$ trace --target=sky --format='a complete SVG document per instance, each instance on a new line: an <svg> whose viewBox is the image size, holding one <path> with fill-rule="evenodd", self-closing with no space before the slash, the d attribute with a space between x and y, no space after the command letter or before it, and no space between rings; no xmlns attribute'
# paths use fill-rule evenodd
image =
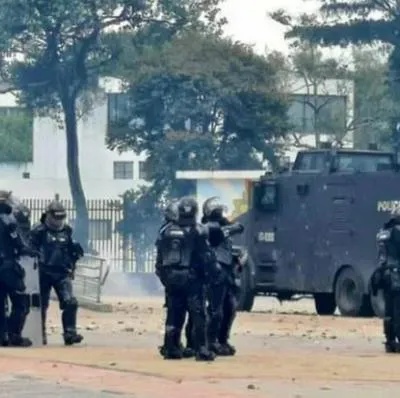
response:
<svg viewBox="0 0 400 398"><path fill-rule="evenodd" d="M289 10L291 15L295 16L304 12L312 12L318 9L319 2L314 0L225 0L225 4L221 7L224 15L228 20L228 25L225 30L226 35L246 43L255 45L255 50L259 53L264 54L266 46L271 50L275 50L288 53L288 43L284 38L285 28L279 24L270 19L267 14L281 8Z"/></svg>

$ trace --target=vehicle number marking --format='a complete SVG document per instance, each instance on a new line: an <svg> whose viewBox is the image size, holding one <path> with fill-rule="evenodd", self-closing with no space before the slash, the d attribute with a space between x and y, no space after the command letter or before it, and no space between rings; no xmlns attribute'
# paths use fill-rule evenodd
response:
<svg viewBox="0 0 400 398"><path fill-rule="evenodd" d="M265 242L270 243L275 241L275 233L273 232L259 232L258 235L258 241L261 242Z"/></svg>

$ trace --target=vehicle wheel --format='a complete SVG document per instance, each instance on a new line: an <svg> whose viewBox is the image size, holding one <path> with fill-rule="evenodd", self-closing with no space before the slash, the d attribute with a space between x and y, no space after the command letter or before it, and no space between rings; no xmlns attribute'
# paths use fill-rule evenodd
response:
<svg viewBox="0 0 400 398"><path fill-rule="evenodd" d="M243 269L242 273L240 275L240 286L238 294L238 306L237 310L240 311L250 312L253 307L255 298L255 294L251 288L251 270L250 266L246 265ZM250 259L247 261L251 261Z"/></svg>
<svg viewBox="0 0 400 398"><path fill-rule="evenodd" d="M372 293L370 293L370 301L373 312L373 313L376 317L383 318L385 314L385 304L382 290L379 290L376 296L372 295Z"/></svg>
<svg viewBox="0 0 400 398"><path fill-rule="evenodd" d="M341 315L354 317L357 316L364 316L368 311L369 298L364 293L364 285L360 276L351 268L345 268L338 276L335 287L335 300Z"/></svg>
<svg viewBox="0 0 400 398"><path fill-rule="evenodd" d="M318 293L314 295L314 298L316 311L318 315L333 315L336 309L336 304L334 294L328 293Z"/></svg>

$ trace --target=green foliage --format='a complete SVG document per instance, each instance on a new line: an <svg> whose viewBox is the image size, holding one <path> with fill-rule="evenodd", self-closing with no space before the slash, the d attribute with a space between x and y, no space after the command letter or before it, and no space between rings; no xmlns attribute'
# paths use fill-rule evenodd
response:
<svg viewBox="0 0 400 398"><path fill-rule="evenodd" d="M111 65L118 57L121 51L121 46L111 46L106 34L111 30L120 29L135 32L135 37L145 37L146 32L162 34L165 29L173 29L176 33L187 27L198 29L206 27L213 31L219 31L222 22L219 18L218 0L160 0L156 1L136 0L47 0L0 0L0 23L2 30L0 37L1 70L2 78L19 90L20 100L34 109L49 112L62 110L67 140L67 163L71 192L78 212L76 232L83 244L88 238L88 214L79 169L77 128L78 100L83 92L96 86L99 73ZM7 53L22 55L22 59L16 59L9 63L4 56Z"/></svg>
<svg viewBox="0 0 400 398"><path fill-rule="evenodd" d="M111 131L108 140L109 148L121 150L147 151L150 174L160 192L174 192L174 175L176 170L213 169L249 169L260 168L262 163L255 153L259 151L265 159L275 161L277 139L284 136L288 128L286 99L279 91L280 79L276 63L257 55L247 46L211 35L190 32L176 38L160 47L147 47L122 75L130 84L133 112L129 129Z"/></svg>
<svg viewBox="0 0 400 398"><path fill-rule="evenodd" d="M286 11L281 9L271 14L271 18L291 28L286 35L287 38L298 38L325 46L337 45L344 46L351 44L374 44L378 42L382 42L397 45L398 41L397 28L397 17L399 9L398 1L394 0L383 1L377 0L349 0L345 1L329 0L320 0L321 6L319 10L319 14L303 15L297 20L294 20Z"/></svg>
<svg viewBox="0 0 400 398"><path fill-rule="evenodd" d="M330 140L336 144L342 144L348 131L348 115L343 97L347 97L351 92L352 88L350 83L346 81L347 75L347 67L341 63L338 59L324 56L319 46L306 41L300 41L292 45L292 50L286 62L287 78L286 92L291 93L301 87L302 95L294 97L293 106L294 112L291 119L293 124L292 133L295 145L302 147L306 146L301 137L303 133L307 135L313 134L315 138L315 146L319 146L321 142L321 134L328 134ZM332 90L335 90L336 97L332 95ZM334 83L331 79L338 79ZM309 130L312 125L312 131ZM302 114L299 109L303 110Z"/></svg>
<svg viewBox="0 0 400 398"><path fill-rule="evenodd" d="M319 15L303 15L297 20L293 20L283 9L271 14L271 18L289 27L286 38L296 38L325 46L373 45L382 43L393 46L392 53L389 59L389 81L393 98L397 101L400 99L399 91L400 71L400 38L398 26L398 17L400 10L400 3L395 0L382 1L378 0L351 0L339 2L335 0L321 0L321 5Z"/></svg>
<svg viewBox="0 0 400 398"><path fill-rule="evenodd" d="M7 112L1 112L4 110L0 108L0 162L15 162L20 163L31 162L33 157L32 149L33 117L32 113L24 109L18 108L7 108Z"/></svg>
<svg viewBox="0 0 400 398"><path fill-rule="evenodd" d="M162 205L151 189L144 188L126 192L123 196L123 206L124 210L123 219L116 227L118 232L122 233L125 239L129 241L136 255L136 262L139 269L144 265L145 257L149 250L154 249L154 244L156 240L158 230L162 222L163 218Z"/></svg>
<svg viewBox="0 0 400 398"><path fill-rule="evenodd" d="M398 17L400 9L399 2L394 0L383 1L375 0L350 0L346 1L326 0L321 0L321 6L318 14L303 15L295 20L285 10L279 10L271 14L272 18L289 28L285 38L294 39L328 47L333 46L370 46L361 50L356 48L353 53L355 70L346 74L355 81L355 114L353 124L355 132L356 144L364 147L369 142L388 142L390 120L394 116L399 115L400 87L400 44L398 26ZM390 52L389 60L379 51L378 44L386 46Z"/></svg>
<svg viewBox="0 0 400 398"><path fill-rule="evenodd" d="M348 76L354 79L355 89L355 94L354 98L355 104L354 126L355 130L355 146L366 148L369 143L377 143L383 145L388 144L390 139L389 122L391 118L395 113L395 104L391 97L389 87L386 83L387 79L388 67L387 56L377 49L357 49L353 50L354 70Z"/></svg>

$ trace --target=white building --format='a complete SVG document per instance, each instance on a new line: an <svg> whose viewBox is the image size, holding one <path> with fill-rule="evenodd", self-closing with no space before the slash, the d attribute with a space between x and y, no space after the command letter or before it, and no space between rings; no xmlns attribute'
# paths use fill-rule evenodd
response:
<svg viewBox="0 0 400 398"><path fill-rule="evenodd" d="M137 155L132 152L120 153L106 149L105 143L107 132L111 121L115 121L127 112L126 96L122 94L117 79L107 79L102 81L103 93L99 95L95 106L86 116L79 120L78 126L79 144L79 159L82 182L87 199L116 199L127 190L137 187L145 183L145 154ZM49 117L35 117L33 124L33 162L22 164L0 163L0 187L10 189L18 196L24 198L52 198L56 194L65 199L70 199L70 193L66 163L66 144L65 133L57 121ZM287 84L286 88L293 100L289 113L292 122L296 127L296 133L290 134L287 155L293 160L298 147L315 146L316 136L315 132L316 120L312 105L319 107L319 111L325 118L334 116L342 119L338 123L343 125L344 141L347 146L352 146L353 139L351 129L347 129L353 117L353 98L354 94L353 83L349 81L327 80L313 87L300 78L292 78ZM0 108L17 106L15 97L11 94L1 94L0 99ZM330 140L323 128L320 135L320 142Z"/></svg>
<svg viewBox="0 0 400 398"><path fill-rule="evenodd" d="M121 111L118 107L120 96L119 83L115 80L108 79L102 82L104 92L99 94L93 109L80 119L78 125L79 147L79 160L82 183L87 199L117 199L122 193L145 183L144 155L137 155L132 152L120 153L107 149L105 142L110 120L118 116ZM25 198L52 198L55 194L59 194L61 198L70 199L70 193L66 161L66 142L65 133L57 121L49 117L35 117L33 123L33 162L22 164L0 163L0 185L15 192L17 196ZM2 94L0 98L0 107L8 107L17 106L15 97L11 94Z"/></svg>
<svg viewBox="0 0 400 398"><path fill-rule="evenodd" d="M286 155L293 161L299 149L304 149L315 147L324 142L340 143L343 147L353 147L354 117L354 82L350 80L329 79L316 81L305 77L295 76L291 76L286 83L285 91L289 94L290 99L293 101L289 110L289 117L291 122L295 127L293 131L288 135Z"/></svg>

